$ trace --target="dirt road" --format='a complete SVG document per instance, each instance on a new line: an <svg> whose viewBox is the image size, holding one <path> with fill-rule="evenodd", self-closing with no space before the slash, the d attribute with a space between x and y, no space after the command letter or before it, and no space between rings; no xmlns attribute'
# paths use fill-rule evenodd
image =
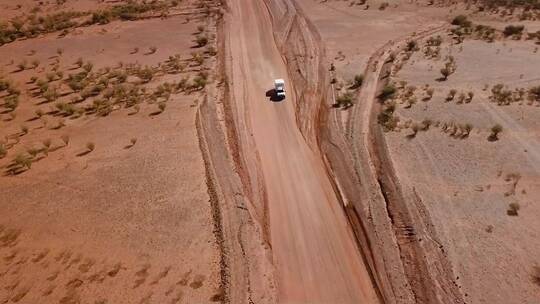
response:
<svg viewBox="0 0 540 304"><path fill-rule="evenodd" d="M263 1L249 1L229 0L231 15L227 26L229 51L232 59L231 74L233 96L240 126L240 137L244 144L249 143L249 149L256 149L261 173L260 179L266 192L270 238L277 274L279 303L377 303L378 299L355 242L354 237L325 172L320 156L310 149L298 129L295 121L294 98L284 62L275 44L270 18ZM274 78L284 78L288 87L288 97L282 102L271 102L264 94L272 87Z"/></svg>

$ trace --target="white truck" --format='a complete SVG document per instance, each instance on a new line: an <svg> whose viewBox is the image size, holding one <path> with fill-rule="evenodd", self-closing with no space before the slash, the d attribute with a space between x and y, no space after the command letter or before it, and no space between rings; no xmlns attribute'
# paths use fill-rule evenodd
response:
<svg viewBox="0 0 540 304"><path fill-rule="evenodd" d="M283 79L275 79L274 82L274 88L276 97L281 98L285 98L285 83Z"/></svg>

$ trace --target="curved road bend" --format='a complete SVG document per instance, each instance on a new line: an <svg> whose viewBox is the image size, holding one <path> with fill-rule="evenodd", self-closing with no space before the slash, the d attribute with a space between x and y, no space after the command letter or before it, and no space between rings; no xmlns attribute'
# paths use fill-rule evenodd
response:
<svg viewBox="0 0 540 304"><path fill-rule="evenodd" d="M231 14L228 26L229 45L232 59L232 74L233 92L238 108L245 119L244 123L251 128L252 135L259 155L267 193L273 259L277 270L278 298L280 303L327 303L332 304L359 303L366 304L379 302L365 265L358 250L351 230L326 174L320 157L308 148L295 123L294 97L289 89L287 99L282 102L271 102L264 93L272 88L274 78L284 78L290 89L286 67L275 44L269 13L262 0L229 0Z"/></svg>

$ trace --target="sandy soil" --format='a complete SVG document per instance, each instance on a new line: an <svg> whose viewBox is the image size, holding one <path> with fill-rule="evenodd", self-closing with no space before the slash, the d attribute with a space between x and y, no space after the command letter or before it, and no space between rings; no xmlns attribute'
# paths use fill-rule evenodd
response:
<svg viewBox="0 0 540 304"><path fill-rule="evenodd" d="M0 0L0 17L12 23L1 24L0 69L0 210L0 302L5 303L445 303L537 303L536 253L540 251L537 222L540 173L539 102L523 99L502 107L491 101L491 88L500 82L512 90L539 85L539 52L535 41L506 39L489 43L467 37L462 44L451 45L449 20L458 14L469 14L473 22L489 25L500 31L510 22L519 22L518 14L504 11L480 11L462 3L420 2L277 0L245 1L156 1L149 11L114 13L108 10L124 1L69 0L44 2ZM392 102L396 102L391 114L400 119L391 132L383 132L378 116ZM285 78L287 97L279 102L270 97L274 78ZM441 35L440 55L428 58L425 45L427 38ZM18 22L31 14L42 16L68 11L81 14L57 16L53 24L67 29L52 29L45 17ZM451 55L458 68L446 80L436 79ZM389 102L381 103L382 88L391 82L399 88ZM494 124L503 126L497 140L487 140ZM50 32L31 37L30 25L37 25ZM407 41L416 41L418 47L404 60ZM522 21L529 32L540 29L538 21ZM354 76L363 74L363 83L356 88L351 87ZM413 98L404 96L406 86L415 86ZM456 97L445 101L450 89L457 89ZM350 93L351 105L337 104ZM65 16L75 24L57 22ZM461 103L470 91L472 99Z"/></svg>
<svg viewBox="0 0 540 304"><path fill-rule="evenodd" d="M399 107L398 113L405 119L421 120L432 116L435 121L452 121L473 124L473 130L467 139L455 139L436 128L421 134L416 138L408 141L404 136L404 131L388 133L387 139L398 175L404 186L415 189L425 206L454 267L457 283L471 303L536 303L538 298L538 291L533 279L534 267L538 262L531 252L539 252L540 246L535 236L540 228L533 216L539 212L536 201L540 194L538 190L540 150L539 139L538 102L529 105L526 100L503 107L489 101L490 89L484 90L484 86L502 83L512 88L539 85L537 68L540 58L534 51L534 45L525 41L486 42L466 40L461 47L443 45L444 55L451 52L456 59L458 69L446 82L436 82L438 69L440 61L427 60L419 53L411 57L412 61L398 75L397 79L419 87L427 83L436 90L433 99L407 109ZM474 92L475 96L470 103L458 104L444 101L451 88ZM490 127L499 123L504 130L497 142L489 142ZM519 203L519 216L508 216L507 212L510 203Z"/></svg>
<svg viewBox="0 0 540 304"><path fill-rule="evenodd" d="M55 32L31 39L15 41L0 47L2 76L13 81L21 91L21 100L14 119L10 119L11 112L3 112L0 130L1 137L9 136L8 143L16 143L0 161L3 174L15 155L33 147L41 148L47 139L51 140L49 154L39 153L29 170L17 175L0 177L0 208L3 216L0 225L0 298L2 302L37 303L203 303L219 301L223 294L220 288L220 253L216 240L204 164L195 123L198 103L203 98L202 93L173 94L167 102L166 109L157 115L157 103L143 103L135 115L133 109L114 108L108 116L84 115L78 118L64 118L65 126L55 129L55 124L63 118L48 113L55 103L42 103L29 92L33 85L26 82L34 75L43 78L57 59L64 76L79 71L72 67L78 57L94 63L94 71L107 67L116 67L119 62L155 66L174 54L189 59L198 25L205 25L205 20L193 15L200 20L187 23L184 16L128 22L116 21L109 24L78 28L60 40ZM97 1L70 1L64 6L43 6L44 12L59 9L97 9ZM150 90L167 81L177 81L192 73L157 75L147 86ZM17 62L39 60L39 67L15 73ZM15 11L4 9L12 4L2 4L2 14L14 17ZM36 109L43 109L45 119L34 119ZM150 45L158 48L154 54L146 54ZM21 134L21 125L28 126L28 134ZM90 141L95 147L91 152L86 146ZM67 146L62 139L64 135L70 136ZM60 97L59 101L69 101L69 95ZM59 57L56 53L58 48L64 51ZM141 50L131 55L135 47Z"/></svg>
<svg viewBox="0 0 540 304"><path fill-rule="evenodd" d="M388 72L391 65L380 62L389 58L389 51L396 51L400 37L415 39L425 26L441 24L449 10L398 3L383 11L372 9L366 11L339 1L316 4L311 1L300 1L304 10L318 28L327 47L328 58L336 66L336 96L349 86L354 75L363 73L365 77L355 105L347 111L331 110L322 127L322 144L336 176L339 188L344 200L354 206L349 214L371 268L375 269L377 282L387 302L408 303L453 303L459 299L468 303L533 303L537 294L533 276L536 262L529 252L538 252L538 247L532 236L539 230L531 220L519 213L519 218L506 215L510 203L519 203L522 209L529 208L535 215L534 204L538 180L536 107L525 102L503 108L487 101L489 90L483 91L484 84L505 83L511 88L538 85L538 74L534 68L538 59L534 43L523 41L487 42L466 40L461 48L455 45L451 53L460 63L455 76L444 82L435 81L444 62L421 59L421 52L417 52L398 75L396 83L403 79L419 88L428 82L435 90L433 101L423 102L419 93L418 102L410 109L403 108L406 104L398 100L398 111L404 124L409 119L419 122L427 118L437 121L471 122L475 127L467 140L456 140L434 128L411 140L406 138L408 131L386 133L385 139L376 139L381 127L369 127L369 111L364 104L375 102L375 95L388 78L379 78ZM451 88L475 93L475 101L464 106L442 101ZM489 129L498 122L507 132L495 143L488 142ZM484 20L490 20L492 26L501 29L507 25L482 14L477 14ZM527 28L536 29L535 22L527 22ZM467 12L461 7L454 8L458 12ZM514 195L515 176L519 176ZM442 59L448 54L445 44ZM360 116L365 109L368 116ZM388 154L391 159L379 156ZM518 241L514 235L523 236ZM391 38L394 42L385 44Z"/></svg>

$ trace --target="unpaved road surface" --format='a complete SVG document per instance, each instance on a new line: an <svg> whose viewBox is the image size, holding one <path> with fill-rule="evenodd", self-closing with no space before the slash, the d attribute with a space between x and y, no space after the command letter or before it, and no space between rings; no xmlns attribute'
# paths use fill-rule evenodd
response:
<svg viewBox="0 0 540 304"><path fill-rule="evenodd" d="M228 42L232 61L231 77L236 109L241 122L251 134L243 134L239 136L252 137L253 144L249 149L256 149L267 199L270 238L277 275L279 301L283 303L377 303L378 299L350 228L328 178L319 155L309 148L296 125L292 91L285 64L275 44L270 18L263 1L249 1L229 0L231 16L227 29L230 33ZM264 95L272 87L274 78L284 78L289 87L287 99L281 102L272 102Z"/></svg>

